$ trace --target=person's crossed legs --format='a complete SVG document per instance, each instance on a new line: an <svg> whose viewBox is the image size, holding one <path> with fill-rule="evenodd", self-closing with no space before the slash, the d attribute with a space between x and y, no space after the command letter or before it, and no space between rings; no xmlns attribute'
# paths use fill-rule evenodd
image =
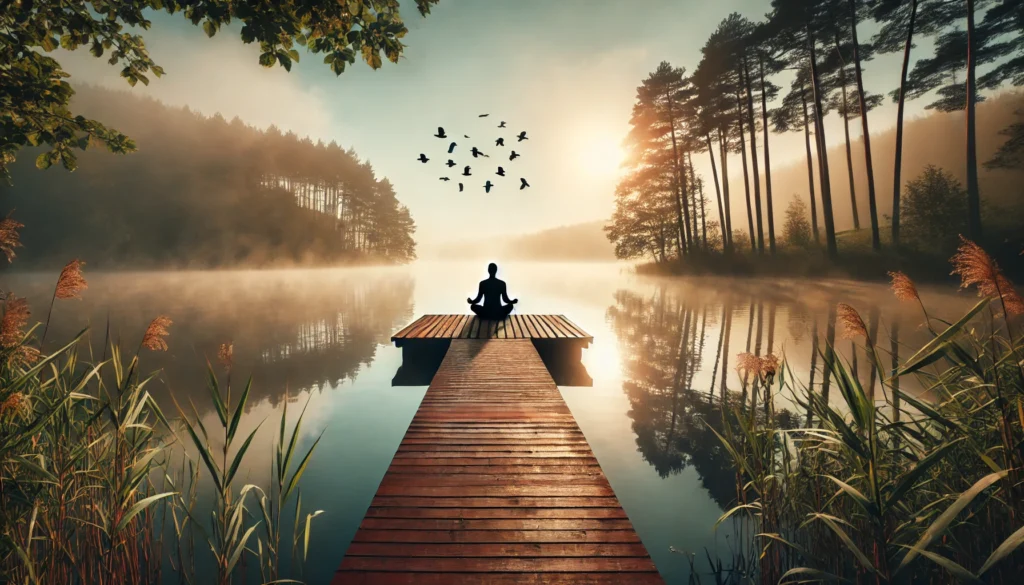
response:
<svg viewBox="0 0 1024 585"><path fill-rule="evenodd" d="M514 306L513 304L506 304L497 309L488 308L478 304L473 304L470 308L476 315L482 319L493 320L502 320L509 316Z"/></svg>

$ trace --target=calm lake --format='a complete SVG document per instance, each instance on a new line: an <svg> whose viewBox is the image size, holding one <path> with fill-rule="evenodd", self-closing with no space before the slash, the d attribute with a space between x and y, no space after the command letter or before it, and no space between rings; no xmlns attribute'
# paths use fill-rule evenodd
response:
<svg viewBox="0 0 1024 585"><path fill-rule="evenodd" d="M391 380L401 363L401 352L390 344L389 336L422 313L466 313L465 297L475 294L477 282L486 276L485 263L419 263L403 268L89 274L85 299L56 302L47 347L66 341L86 326L98 357L108 321L111 338L133 353L149 320L162 314L172 318L168 352L142 352L142 370L163 370L150 390L168 414L175 413L170 393L181 403L191 398L210 426L215 419L205 387L205 359L215 360L220 343L234 343L234 386L251 374L255 382L240 437L263 422L248 455L248 483L265 482L273 453L272 440L284 399L293 420L308 400L300 453L323 432L323 438L301 484L304 511L325 510L313 523L312 546L304 577L310 583L326 583L337 567L424 394L426 387L392 387ZM783 354L797 378L811 384L812 363L819 367L812 384L821 387L821 359L814 354L831 336L844 359L856 364L863 384L873 383L866 356L834 329L834 304L843 301L856 307L887 351L889 333L897 322L903 351L917 348L926 338L918 306L896 302L885 285L840 281L742 280L708 278L662 279L638 277L622 264L508 264L499 268L520 313L562 313L596 338L582 356L594 387L564 387L561 391L626 511L667 582L686 583L691 568L684 552L696 553L698 570L706 569L705 550L729 557L733 524L713 525L735 496L735 478L725 454L705 422L722 419L715 398L723 391L742 392L744 382L735 369L737 353ZM7 274L3 288L29 298L36 320L45 320L55 274ZM977 300L966 293L922 287L920 291L932 315L952 321ZM780 396L777 408L793 408L793 403Z"/></svg>

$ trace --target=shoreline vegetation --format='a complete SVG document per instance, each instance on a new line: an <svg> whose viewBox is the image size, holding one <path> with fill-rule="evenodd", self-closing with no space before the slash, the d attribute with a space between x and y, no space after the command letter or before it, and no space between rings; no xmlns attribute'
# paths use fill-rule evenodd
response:
<svg viewBox="0 0 1024 585"><path fill-rule="evenodd" d="M299 482L320 440L318 436L304 452L297 449L305 407L289 430L287 396L273 443L273 458L267 485L240 483L251 474L245 455L261 424L244 437L238 434L252 387L251 377L233 398L233 343L222 344L216 356L217 368L208 363L208 399L220 425L207 428L195 403L189 400L186 408L174 400L177 415L169 418L147 389L159 373L142 374L144 353L167 351L173 322L163 315L153 318L136 347L127 349L110 339L110 323L97 360L83 331L51 353L42 352L55 302L80 298L88 286L79 260L72 260L60 271L45 322L30 325L32 311L25 299L1 290L3 313L0 322L0 583L101 583L109 585L171 582L211 582L228 585L236 574L258 574L261 583L277 582L286 576L300 578L309 546L312 520L324 512L302 510ZM12 261L20 225L8 218L0 222L0 250ZM196 505L212 494L212 517Z"/></svg>
<svg viewBox="0 0 1024 585"><path fill-rule="evenodd" d="M91 149L78 156L79 167L72 173L57 169L38 170L30 165L39 147L29 149L9 169L14 184L0 186L5 208L25 227L20 235L26 247L18 265L25 268L56 268L64 264L68 249L88 260L92 269L264 267L399 264L416 259L415 223L387 178L378 176L370 162L360 159L354 150L281 132L275 126L263 131L217 115L208 116L121 91L86 86L79 88L71 103L84 113L108 120L132 135L139 151L124 156Z"/></svg>
<svg viewBox="0 0 1024 585"><path fill-rule="evenodd" d="M1024 570L1024 497L1021 493L1024 469L1024 345L1021 341L1024 301L988 254L965 238L951 262L963 288L976 288L982 300L953 324L931 317L912 280L902 273L892 273L892 291L899 300L916 306L933 338L919 349L900 348L898 328L876 337L852 305L841 303L836 307L842 337L862 344L872 368L868 386L828 343L820 351L826 382L820 393L798 380L776 355L739 354L737 370L753 382L738 406L723 400L721 425L708 422L735 468L736 499L715 525L734 518L747 522L730 559L712 559L709 552L677 551L689 557L696 584L706 577L717 584L832 582L865 583L1015 583ZM779 396L790 396L807 418L796 425L774 404ZM915 377L935 400L923 401L901 390L901 379ZM711 575L696 572L696 556L709 558ZM829 380L840 398L829 401Z"/></svg>
<svg viewBox="0 0 1024 585"><path fill-rule="evenodd" d="M1020 86L1021 21L1016 7L919 1L907 2L813 1L773 0L765 18L753 21L735 12L726 16L707 38L697 62L688 69L663 60L637 87L625 143L624 173L616 188L614 211L605 228L618 258L648 260L660 268L643 267L647 272L771 275L833 275L880 279L890 270L906 270L915 278L937 279L943 259L955 251L959 233L980 244L1012 272L1020 264L1008 261L1024 247L1019 227L1024 221L1024 208L1018 196L1024 161L1024 94L1011 88ZM872 135L868 118L887 98L864 89L862 65L885 53L903 53L903 71L881 87L898 106L895 128ZM929 116L904 122L905 99L928 99ZM831 147L825 131L839 118L844 138ZM859 39L858 26L872 20L876 34ZM921 55L923 39L934 54ZM787 155L799 152L796 166ZM711 172L699 172L695 160Z"/></svg>

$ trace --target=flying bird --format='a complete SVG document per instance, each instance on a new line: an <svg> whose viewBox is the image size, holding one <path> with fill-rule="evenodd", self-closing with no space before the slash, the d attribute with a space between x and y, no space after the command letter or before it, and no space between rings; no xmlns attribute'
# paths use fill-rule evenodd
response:
<svg viewBox="0 0 1024 585"><path fill-rule="evenodd" d="M513 150L510 155L509 160L511 161L521 156Z"/></svg>
<svg viewBox="0 0 1024 585"><path fill-rule="evenodd" d="M419 156L418 160L423 163L429 162L428 161L429 159L424 155L426 154L421 153Z"/></svg>
<svg viewBox="0 0 1024 585"><path fill-rule="evenodd" d="M448 159L447 163L445 164L450 168L456 166L456 164L452 159Z"/></svg>
<svg viewBox="0 0 1024 585"><path fill-rule="evenodd" d="M468 164L467 167L466 165L462 174L464 176L471 176L470 170L470 166Z"/></svg>
<svg viewBox="0 0 1024 585"><path fill-rule="evenodd" d="M440 177L440 180L446 182L450 180L450 178L448 177Z"/></svg>
<svg viewBox="0 0 1024 585"><path fill-rule="evenodd" d="M463 183L459 183L459 192L463 192L464 187Z"/></svg>
<svg viewBox="0 0 1024 585"><path fill-rule="evenodd" d="M526 131L525 131L520 132L518 136L518 141L520 141L527 140Z"/></svg>
<svg viewBox="0 0 1024 585"><path fill-rule="evenodd" d="M466 139L471 138L467 135L464 135L464 138L468 138Z"/></svg>
<svg viewBox="0 0 1024 585"><path fill-rule="evenodd" d="M438 138L447 138L447 137L443 128L444 127L438 127L438 131L437 132L434 136Z"/></svg>
<svg viewBox="0 0 1024 585"><path fill-rule="evenodd" d="M474 146L471 150L471 152L474 158L481 156L488 157L490 157L489 156L485 154L476 147Z"/></svg>
<svg viewBox="0 0 1024 585"><path fill-rule="evenodd" d="M496 173L499 176L503 176L504 178L505 174L504 169L500 166L499 166Z"/></svg>
<svg viewBox="0 0 1024 585"><path fill-rule="evenodd" d="M528 182L527 182L525 178L521 178L521 185L520 190L522 190L530 186Z"/></svg>
<svg viewBox="0 0 1024 585"><path fill-rule="evenodd" d="M506 123L505 121L501 121L499 125L498 124L498 128L506 128Z"/></svg>
<svg viewBox="0 0 1024 585"><path fill-rule="evenodd" d="M488 193L489 193L491 187L494 186L489 180L484 184L485 192Z"/></svg>
<svg viewBox="0 0 1024 585"><path fill-rule="evenodd" d="M477 117L479 117L481 118L489 116L489 113L485 114L482 114Z"/></svg>
<svg viewBox="0 0 1024 585"><path fill-rule="evenodd" d="M501 137L499 137L496 141L495 145L498 146L504 146L504 139Z"/></svg>
<svg viewBox="0 0 1024 585"><path fill-rule="evenodd" d="M457 145L454 141L452 142L451 142L448 149L448 153L452 153Z"/></svg>

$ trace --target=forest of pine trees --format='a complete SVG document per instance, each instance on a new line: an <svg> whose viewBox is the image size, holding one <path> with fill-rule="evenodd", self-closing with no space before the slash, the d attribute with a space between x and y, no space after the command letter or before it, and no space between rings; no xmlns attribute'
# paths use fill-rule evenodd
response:
<svg viewBox="0 0 1024 585"><path fill-rule="evenodd" d="M87 87L79 89L73 104L85 114L102 118L129 134L138 144L138 152L118 156L92 148L82 154L80 167L72 173L56 168L40 171L31 166L35 156L22 156L11 168L13 185L3 188L4 214L13 209L18 220L24 224L19 266L62 265L69 248L94 267L188 267L310 265L363 261L404 263L415 258L414 222L387 179L377 176L369 162L333 142L324 145L271 127L263 131L217 115L211 117L120 92Z"/></svg>
<svg viewBox="0 0 1024 585"><path fill-rule="evenodd" d="M727 16L705 42L700 62L690 71L663 61L638 87L626 142L628 171L616 190L616 208L606 231L620 258L649 258L659 262L679 261L694 254L721 253L776 254L783 233L776 223L776 204L782 210L791 194L774 192L771 135L792 130L803 134L812 238L834 260L840 255L835 218L850 214L854 230L870 229L870 247L877 252L885 245L893 252L904 250L900 232L901 191L912 177L901 176L905 99L931 98L926 108L942 112L963 111L966 140L959 145L964 169L950 169L965 178L966 236L982 242L994 235L984 233L979 167L976 104L985 98L979 91L1024 85L1024 2L955 0L772 0L770 12L762 22L753 22L736 13ZM885 99L864 89L862 63L881 53L902 53L902 67L890 96L898 109L895 138L893 183L877 183L870 128L871 110ZM830 114L841 118L845 141L845 173L836 175L824 121ZM1010 139L989 166L1021 168L1021 125L1005 130ZM693 159L703 157L714 179L706 182L694 171ZM869 39L858 36L858 25L874 20L876 34ZM934 47L932 56L911 55L926 40ZM891 201L891 217L879 211ZM867 218L857 210L867 200ZM851 140L851 132L862 137L858 145ZM833 196L846 189L850 199Z"/></svg>

